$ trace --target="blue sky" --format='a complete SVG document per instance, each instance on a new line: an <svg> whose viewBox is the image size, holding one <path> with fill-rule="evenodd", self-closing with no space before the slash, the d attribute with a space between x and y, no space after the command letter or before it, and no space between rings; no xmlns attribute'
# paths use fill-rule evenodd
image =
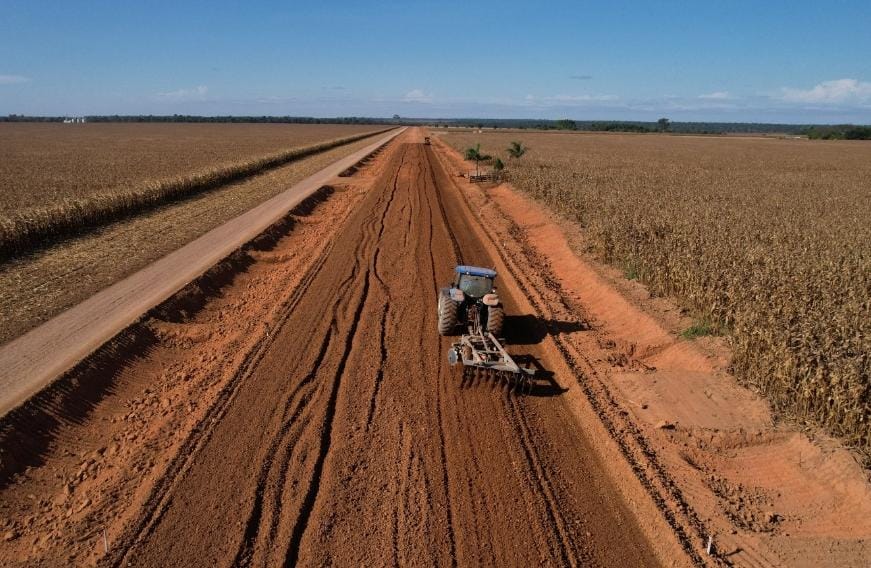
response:
<svg viewBox="0 0 871 568"><path fill-rule="evenodd" d="M225 114L341 116L490 117L654 120L662 115L678 120L871 123L871 6L869 2L740 1L650 2L451 2L341 2L186 2L18 1L0 0L0 114Z"/></svg>

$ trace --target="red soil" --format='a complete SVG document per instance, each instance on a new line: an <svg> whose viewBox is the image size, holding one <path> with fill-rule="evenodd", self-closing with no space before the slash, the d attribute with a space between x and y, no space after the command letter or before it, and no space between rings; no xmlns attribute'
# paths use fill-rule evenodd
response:
<svg viewBox="0 0 871 568"><path fill-rule="evenodd" d="M484 188L464 183L466 195L503 255L535 267L539 278L550 283L552 294L542 302L552 310L582 319L590 328L554 335L561 350L574 353L591 386L586 395L616 409L616 440L649 445L652 476L665 478L672 489L663 491L663 503L675 502L675 518L685 517L686 533L701 525L696 538L706 545L706 534L714 537L713 549L722 562L753 566L871 566L871 484L851 453L819 435L813 437L774 421L765 401L739 384L727 371L729 353L725 340L714 338L684 339L678 334L691 323L668 299L651 298L640 284L623 279L621 274L576 251L583 250L583 234L574 227L554 221L556 216L506 184ZM445 144L437 143L450 172L465 171L461 157Z"/></svg>
<svg viewBox="0 0 871 568"><path fill-rule="evenodd" d="M688 322L668 300L649 298L643 287L575 252L584 236L506 185L481 188L453 175L464 168L460 157L437 140L428 148L419 129L412 129L322 192L122 333L69 373L0 421L0 565L459 565L640 565L869 566L871 489L849 452L774 422L765 403L727 374L728 348L717 338L686 341L677 334ZM500 383L477 379L466 385L444 357L451 339L436 335L435 293L459 262L496 267L508 315L506 334L513 354L535 362L543 371L530 396L513 395Z"/></svg>
<svg viewBox="0 0 871 568"><path fill-rule="evenodd" d="M0 562L5 565L381 565L385 564L520 565L689 565L691 556L701 560L697 536L678 521L669 521L647 480L639 477L584 396L576 372L548 334L575 335L584 322L541 312L535 270L525 275L492 241L432 149L423 145L420 130L407 132L318 204L311 203L160 307L0 424L0 516L3 520ZM500 292L509 312L508 339L515 353L531 358L555 374L541 379L530 396L512 395L499 383L477 381L463 388L445 356L450 340L436 335L435 293L459 261L499 268Z"/></svg>

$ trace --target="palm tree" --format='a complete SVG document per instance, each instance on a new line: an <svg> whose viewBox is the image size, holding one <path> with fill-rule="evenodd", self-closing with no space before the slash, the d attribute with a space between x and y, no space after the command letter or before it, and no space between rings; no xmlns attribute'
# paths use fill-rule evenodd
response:
<svg viewBox="0 0 871 568"><path fill-rule="evenodd" d="M528 148L524 146L521 142L512 141L510 147L506 150L511 158L519 158L525 154Z"/></svg>
<svg viewBox="0 0 871 568"><path fill-rule="evenodd" d="M474 160L476 163L476 176L480 175L479 174L479 165L480 161L485 161L491 159L491 156L481 153L480 148L480 144L478 144L474 147L471 147L465 150L465 160Z"/></svg>
<svg viewBox="0 0 871 568"><path fill-rule="evenodd" d="M499 158L494 158L492 166L493 170L496 175L497 180L501 178L501 174L505 167L503 161Z"/></svg>

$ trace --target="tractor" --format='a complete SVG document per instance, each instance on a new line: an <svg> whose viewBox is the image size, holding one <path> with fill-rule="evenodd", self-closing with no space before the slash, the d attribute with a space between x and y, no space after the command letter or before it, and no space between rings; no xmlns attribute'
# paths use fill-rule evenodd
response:
<svg viewBox="0 0 871 568"><path fill-rule="evenodd" d="M443 336L452 335L460 329L462 334L459 340L453 343L448 352L448 360L452 366L462 362L464 381L472 376L501 377L518 390L530 390L535 369L519 366L506 351L500 340L505 319L504 310L493 284L497 274L493 269L461 265L455 268L455 278L451 285L440 290L437 307L439 334Z"/></svg>
<svg viewBox="0 0 871 568"><path fill-rule="evenodd" d="M438 314L439 318L438 329L440 335L451 335L459 329L468 329L469 333L474 333L478 327L496 336L501 336L504 319L504 311L494 287L495 271L487 268L461 265L455 268L455 279L451 286L440 289L438 305Z"/></svg>

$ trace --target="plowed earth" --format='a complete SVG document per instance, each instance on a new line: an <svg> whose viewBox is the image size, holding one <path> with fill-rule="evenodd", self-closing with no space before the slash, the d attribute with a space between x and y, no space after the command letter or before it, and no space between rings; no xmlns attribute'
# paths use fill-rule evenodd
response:
<svg viewBox="0 0 871 568"><path fill-rule="evenodd" d="M668 557L677 565L688 564L672 531L692 525L649 498L620 456L610 461L601 447L605 429L583 430L577 417L577 383L546 339L549 333L582 329L580 321L546 321L533 314L516 281L505 273L500 293L508 311L507 338L514 352L544 369L531 395L512 394L501 382L464 378L446 362L449 339L436 335L436 294L458 262L503 267L459 191L416 131L396 139L374 163L290 216L284 225L243 251L110 344L58 385L33 400L0 428L3 464L0 470L0 561L6 565L256 566L331 565L579 565L644 566Z"/></svg>

